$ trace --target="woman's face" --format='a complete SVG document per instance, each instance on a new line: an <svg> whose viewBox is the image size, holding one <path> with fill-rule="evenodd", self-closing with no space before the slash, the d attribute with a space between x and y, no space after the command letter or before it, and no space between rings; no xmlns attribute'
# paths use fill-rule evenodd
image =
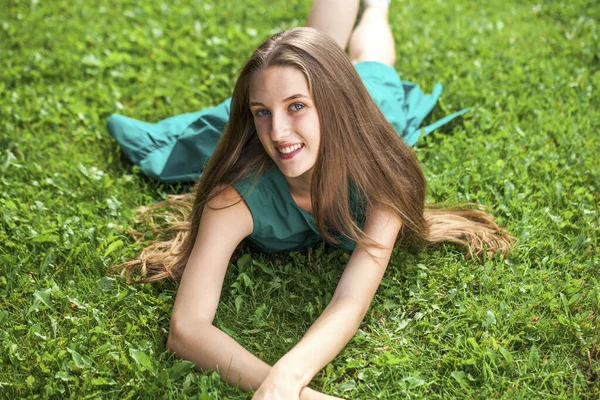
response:
<svg viewBox="0 0 600 400"><path fill-rule="evenodd" d="M307 81L303 73L293 67L283 67L275 66L267 69L254 75L250 82L250 109L254 117L254 121L259 138L265 150L287 178L306 177L310 181L312 170L316 162L320 143L320 124L317 110L309 91Z"/></svg>

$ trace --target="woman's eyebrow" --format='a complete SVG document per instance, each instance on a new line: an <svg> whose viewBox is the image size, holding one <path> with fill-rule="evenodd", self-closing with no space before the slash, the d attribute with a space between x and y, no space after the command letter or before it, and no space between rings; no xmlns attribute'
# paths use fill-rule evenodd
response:
<svg viewBox="0 0 600 400"><path fill-rule="evenodd" d="M306 95L302 94L296 94L289 96L281 101L281 103L284 103L290 100L300 98L305 98L310 99L310 97ZM252 106L257 106L255 105L264 106L264 104L256 101L251 101L249 105Z"/></svg>

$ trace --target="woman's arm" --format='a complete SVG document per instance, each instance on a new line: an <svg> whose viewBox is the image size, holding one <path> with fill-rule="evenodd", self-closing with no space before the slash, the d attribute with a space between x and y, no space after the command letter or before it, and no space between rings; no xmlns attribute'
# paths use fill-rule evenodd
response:
<svg viewBox="0 0 600 400"><path fill-rule="evenodd" d="M243 200L231 207L218 210L206 207L201 218L198 236L182 277L173 309L167 346L179 357L196 362L195 368L199 370L217 370L223 380L244 390L257 390L270 371L271 367L250 353L229 336L212 325L213 320L218 306L225 273L233 252L242 239L251 234L253 229L252 215ZM242 199L239 193L231 186L210 202L212 208L221 208ZM301 400L331 398L307 388L301 392Z"/></svg>
<svg viewBox="0 0 600 400"><path fill-rule="evenodd" d="M219 301L226 270L234 250L241 241L252 232L253 222L251 214L243 201L228 208L218 209L235 203L240 197L233 187L229 187L209 203L210 207L205 207L200 223L198 234L191 254L181 279L172 314L167 346L179 357L194 361L198 370L217 369L223 379L246 390L258 388L262 380L270 367L246 351L230 337L212 325Z"/></svg>
<svg viewBox="0 0 600 400"><path fill-rule="evenodd" d="M354 335L362 320L380 283L391 256L394 244L402 224L398 218L382 210L376 210L368 214L364 230L373 239L387 248L385 249L368 248L375 257L376 261L367 254L364 248L357 247L352 255L329 304L299 342L273 366L261 389L266 393L270 387L275 388L281 379L293 383L295 391L307 385L317 373L339 353Z"/></svg>

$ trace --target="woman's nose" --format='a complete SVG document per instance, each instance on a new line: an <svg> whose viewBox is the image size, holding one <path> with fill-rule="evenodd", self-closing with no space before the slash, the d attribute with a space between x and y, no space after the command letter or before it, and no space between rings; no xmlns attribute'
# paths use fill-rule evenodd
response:
<svg viewBox="0 0 600 400"><path fill-rule="evenodd" d="M279 113L272 113L271 130L271 139L274 141L278 141L282 138L288 135L290 131L290 127L289 118L286 116Z"/></svg>

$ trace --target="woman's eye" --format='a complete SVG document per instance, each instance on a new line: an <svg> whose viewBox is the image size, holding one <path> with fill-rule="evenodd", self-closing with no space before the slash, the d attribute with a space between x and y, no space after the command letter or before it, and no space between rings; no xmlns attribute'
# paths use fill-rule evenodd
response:
<svg viewBox="0 0 600 400"><path fill-rule="evenodd" d="M294 111L298 111L304 108L305 106L304 104L300 103L294 103L290 106Z"/></svg>
<svg viewBox="0 0 600 400"><path fill-rule="evenodd" d="M268 115L268 110L262 109L258 109L257 111L256 109L255 115L258 116L263 116Z"/></svg>

